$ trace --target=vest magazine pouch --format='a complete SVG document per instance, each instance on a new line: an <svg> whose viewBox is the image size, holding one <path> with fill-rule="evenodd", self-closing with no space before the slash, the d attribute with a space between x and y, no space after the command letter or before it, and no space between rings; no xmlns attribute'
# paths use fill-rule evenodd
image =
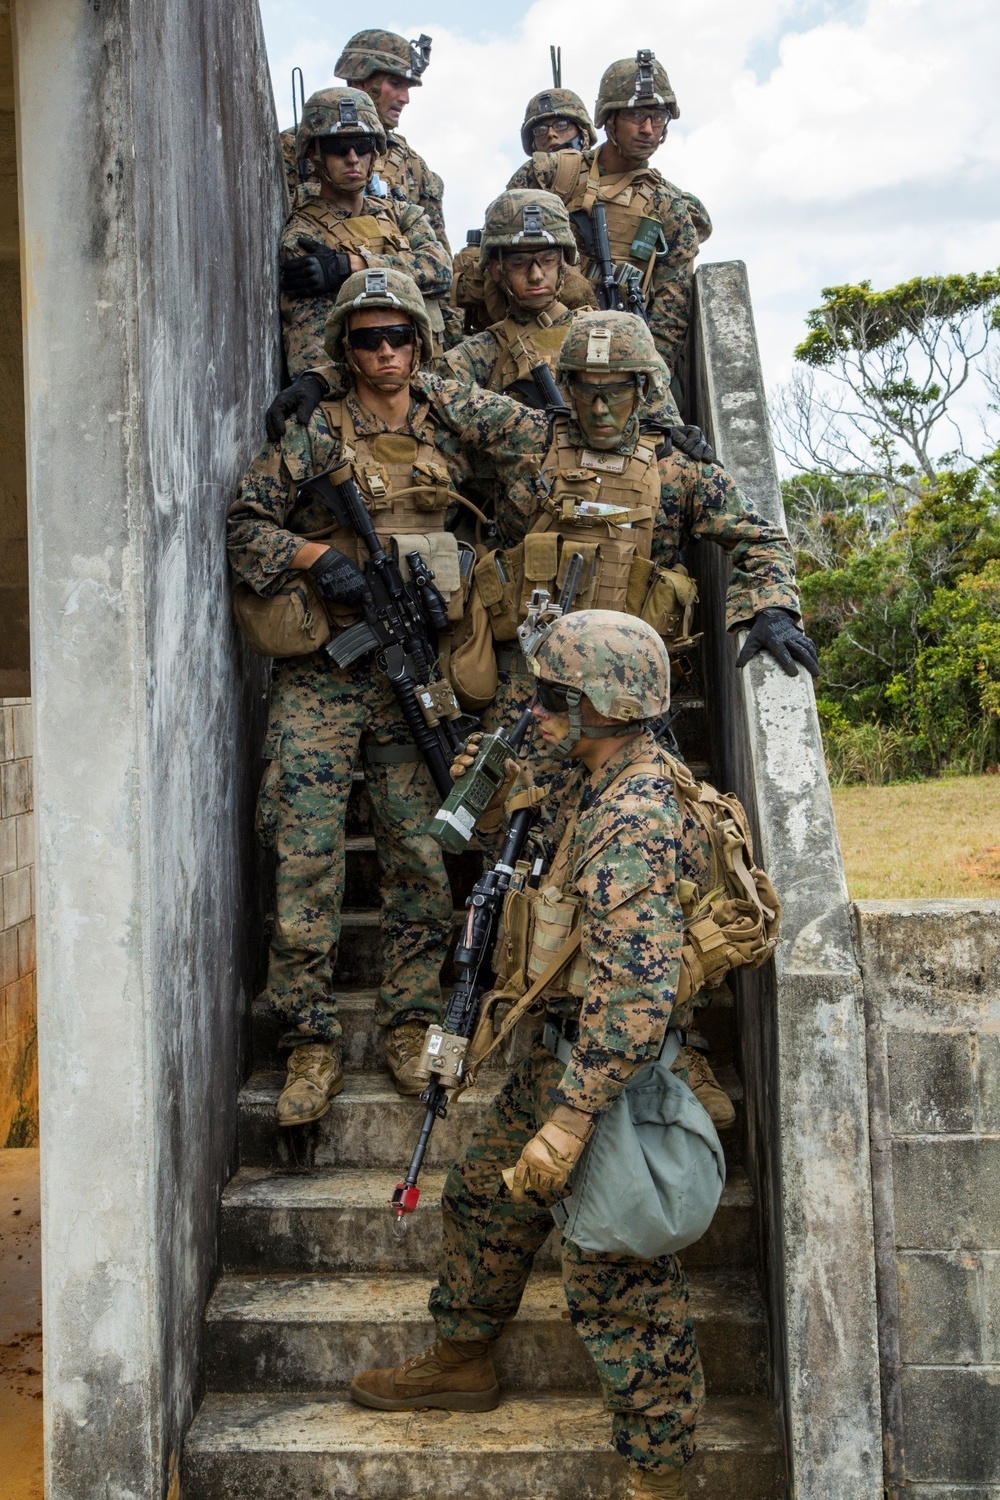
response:
<svg viewBox="0 0 1000 1500"><path fill-rule="evenodd" d="M256 653L264 657L279 659L309 655L318 650L330 639L331 626L321 600L311 580L302 572L291 574L278 592L264 598L242 582L236 585L233 597L233 610L238 628Z"/></svg>
<svg viewBox="0 0 1000 1500"><path fill-rule="evenodd" d="M537 892L534 898L534 919L529 944L526 979L530 983L539 977L566 942L581 916L584 898L564 893L559 886L549 886ZM555 980L548 993L581 997L584 993L586 963L582 949Z"/></svg>
<svg viewBox="0 0 1000 1500"><path fill-rule="evenodd" d="M521 545L523 552L523 578L517 610L517 622L525 618L532 591L544 588L555 598L555 581L558 575L559 557L559 535L554 531L539 531L528 534ZM516 625L511 638L516 634Z"/></svg>
<svg viewBox="0 0 1000 1500"><path fill-rule="evenodd" d="M392 538L403 579L409 583L411 575L407 559L408 555L416 551L426 566L434 575L434 584L445 600L450 623L457 623L463 617L464 587L460 564L458 540L452 532L442 532L396 534Z"/></svg>
<svg viewBox="0 0 1000 1500"><path fill-rule="evenodd" d="M614 540L609 538L601 541L598 546L598 559L595 578L585 607L624 612L631 566L635 553L635 541ZM570 542L565 547L573 547Z"/></svg>
<svg viewBox="0 0 1000 1500"><path fill-rule="evenodd" d="M448 675L460 704L467 712L478 714L493 701L498 687L498 671L490 617L481 597L478 585L474 581L462 619L455 630L448 662Z"/></svg>
<svg viewBox="0 0 1000 1500"><path fill-rule="evenodd" d="M526 975L533 912L537 899L537 892L530 888L510 889L504 904L502 919L494 954L494 970L497 980L513 990L527 988ZM527 874L526 863L523 874Z"/></svg>
<svg viewBox="0 0 1000 1500"><path fill-rule="evenodd" d="M661 636L669 650L687 650L699 638L692 630L698 596L696 583L682 567L665 569L646 559L635 558L628 577L626 610L650 624Z"/></svg>
<svg viewBox="0 0 1000 1500"><path fill-rule="evenodd" d="M516 639L524 577L524 562L523 543L509 549L496 549L480 559L475 568L475 587L487 612L495 641L504 642Z"/></svg>

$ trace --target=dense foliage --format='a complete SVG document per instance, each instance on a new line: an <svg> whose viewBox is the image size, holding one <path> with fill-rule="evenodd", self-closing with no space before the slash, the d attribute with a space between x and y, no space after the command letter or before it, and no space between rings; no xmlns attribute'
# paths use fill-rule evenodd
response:
<svg viewBox="0 0 1000 1500"><path fill-rule="evenodd" d="M860 477L846 483L822 474L803 474L784 482L785 502L797 554L806 626L820 648L822 672L818 696L831 770L836 779L880 782L948 771L979 773L1000 762L1000 451L976 466L942 473L918 494L880 491Z"/></svg>

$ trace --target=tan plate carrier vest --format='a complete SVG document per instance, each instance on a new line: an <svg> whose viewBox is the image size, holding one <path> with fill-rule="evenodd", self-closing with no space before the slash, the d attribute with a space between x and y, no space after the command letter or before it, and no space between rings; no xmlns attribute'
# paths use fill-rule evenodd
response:
<svg viewBox="0 0 1000 1500"><path fill-rule="evenodd" d="M527 324L508 316L490 330L499 344L499 355L490 378L488 389L502 392L518 381L531 380L531 369L544 360L555 373L559 354L571 326L570 320L560 321L568 310L557 301L550 309L539 314Z"/></svg>
<svg viewBox="0 0 1000 1500"><path fill-rule="evenodd" d="M652 623L671 651L687 650L696 638L691 632L698 588L682 566L664 570L650 560L654 521L660 502L660 481L655 451L656 435L642 436L632 456L583 450L571 441L566 422L557 420L541 474L551 476L551 488L523 542L512 548L495 550L479 560L475 572L476 586L497 642L514 641L518 625L524 620L533 589L546 589L554 599L561 588L570 556L578 551L585 559L573 609L602 609L630 613ZM604 508L604 514L586 513L594 505Z"/></svg>
<svg viewBox="0 0 1000 1500"><path fill-rule="evenodd" d="M659 174L644 166L621 174L601 176L596 149L589 164L582 152L564 151L558 153L558 164L551 190L563 200L570 214L581 209L589 212L597 200L604 204L612 259L616 265L631 263L643 272L641 285L644 298L649 302L651 281L656 262L653 246L658 230L662 248L662 222L654 204ZM596 277L596 268L590 267L591 280Z"/></svg>
<svg viewBox="0 0 1000 1500"><path fill-rule="evenodd" d="M397 254L410 248L409 241L390 212L384 210L354 218L340 219L330 216L328 202L317 198L310 198L297 206L295 212L299 215L316 221L317 228L331 245L343 252L357 254L364 248L377 255ZM439 298L423 297L424 304L435 340L435 351L439 353L442 346L444 320Z"/></svg>
<svg viewBox="0 0 1000 1500"><path fill-rule="evenodd" d="M404 579L409 578L404 555L416 549L435 574L435 582L448 606L449 621L456 624L462 617L464 594L457 539L443 527L449 505L462 499L451 489L449 473L433 444L401 433L357 434L345 401L323 403L322 408L329 430L340 438L341 461L348 462L383 547L390 552L394 541ZM241 584L235 592L234 607L239 625L256 650L267 656L302 656L320 648L331 635L330 625L343 629L361 619L357 611L324 604L307 573L294 571L281 592L265 600ZM368 552L353 530L332 525L300 534L304 540L325 541L363 568ZM310 477L307 470L291 477L299 483Z"/></svg>
<svg viewBox="0 0 1000 1500"><path fill-rule="evenodd" d="M671 1023L677 1027L694 996L703 988L715 989L732 969L760 967L771 955L778 942L781 906L768 875L755 864L747 814L738 798L695 780L684 765L659 748L655 754L630 763L605 788L605 798L625 779L642 771L672 779L684 829L690 816L700 831L699 843L711 846L708 873L703 884L682 878L676 887L684 919L680 972ZM527 885L530 861L519 862L507 896L493 958L497 987L484 1002L482 1016L469 1054L473 1063L470 1081L486 1056L507 1037L522 1017L550 1001L584 997L587 964L580 945L584 899L570 889L576 873L568 867L577 825L576 815L569 819L544 884L537 890ZM497 1005L514 1002L497 1035L493 1036L493 1014ZM516 806L517 794L507 806Z"/></svg>
<svg viewBox="0 0 1000 1500"><path fill-rule="evenodd" d="M416 199L410 199L418 202L424 190L423 164L421 159L410 152L405 142L400 138L388 137L386 154L377 160L374 169L388 188L396 186L403 187L408 167L417 187Z"/></svg>

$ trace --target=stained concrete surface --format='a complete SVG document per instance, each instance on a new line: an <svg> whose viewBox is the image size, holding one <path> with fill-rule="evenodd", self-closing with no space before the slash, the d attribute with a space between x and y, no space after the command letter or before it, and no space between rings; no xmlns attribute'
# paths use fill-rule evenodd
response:
<svg viewBox="0 0 1000 1500"><path fill-rule="evenodd" d="M0 1150L0 1497L4 1500L42 1500L43 1486L41 1342L41 1271L39 1153L37 1148Z"/></svg>

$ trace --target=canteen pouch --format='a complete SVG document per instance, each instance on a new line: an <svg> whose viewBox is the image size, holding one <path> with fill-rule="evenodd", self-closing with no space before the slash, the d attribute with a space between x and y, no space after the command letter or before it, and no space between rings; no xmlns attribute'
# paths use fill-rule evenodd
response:
<svg viewBox="0 0 1000 1500"><path fill-rule="evenodd" d="M498 670L489 613L482 599L478 585L474 581L462 621L456 629L448 664L448 674L460 705L468 712L476 714L488 707L495 697L498 686Z"/></svg>
<svg viewBox="0 0 1000 1500"><path fill-rule="evenodd" d="M670 652L688 650L700 637L692 631L698 595L696 583L681 566L666 570L647 559L635 557L629 572L626 596L626 612L647 621L660 635Z"/></svg>
<svg viewBox="0 0 1000 1500"><path fill-rule="evenodd" d="M726 1178L725 1155L711 1120L690 1089L669 1070L681 1047L676 1031L670 1031L658 1059L633 1075L613 1105L599 1117L595 1131L570 1179L571 1193L551 1210L564 1237L586 1252L624 1255L647 1261L682 1250L705 1234L717 1209Z"/></svg>
<svg viewBox="0 0 1000 1500"><path fill-rule="evenodd" d="M233 596L233 610L238 628L256 653L264 657L278 659L308 655L322 648L331 637L331 627L321 599L311 579L304 571L290 574L277 593L267 597L261 596L244 583L236 584Z"/></svg>

